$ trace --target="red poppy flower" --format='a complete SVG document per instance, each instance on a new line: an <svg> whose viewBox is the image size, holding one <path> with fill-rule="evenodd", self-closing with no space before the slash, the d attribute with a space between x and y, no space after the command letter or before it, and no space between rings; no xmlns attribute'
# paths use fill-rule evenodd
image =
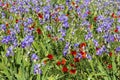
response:
<svg viewBox="0 0 120 80"><path fill-rule="evenodd" d="M80 44L80 48L82 48L86 46L86 43L85 42Z"/></svg>
<svg viewBox="0 0 120 80"><path fill-rule="evenodd" d="M51 38L51 34L48 34L47 37Z"/></svg>
<svg viewBox="0 0 120 80"><path fill-rule="evenodd" d="M111 17L116 18L117 18L117 17L113 12L111 16Z"/></svg>
<svg viewBox="0 0 120 80"><path fill-rule="evenodd" d="M52 37L53 41L57 41L58 39L58 37L53 37L53 39Z"/></svg>
<svg viewBox="0 0 120 80"><path fill-rule="evenodd" d="M80 51L80 53L82 56L82 58L86 58L86 52Z"/></svg>
<svg viewBox="0 0 120 80"><path fill-rule="evenodd" d="M71 53L74 57L77 53L76 50L72 51L71 52Z"/></svg>
<svg viewBox="0 0 120 80"><path fill-rule="evenodd" d="M9 30L7 30L7 34L10 34L12 32Z"/></svg>
<svg viewBox="0 0 120 80"><path fill-rule="evenodd" d="M118 31L117 27L114 31L115 32L117 33Z"/></svg>
<svg viewBox="0 0 120 80"><path fill-rule="evenodd" d="M34 26L32 26L28 28L31 30L34 29Z"/></svg>
<svg viewBox="0 0 120 80"><path fill-rule="evenodd" d="M36 30L38 34L42 34L42 32L40 28L36 28L38 29Z"/></svg>
<svg viewBox="0 0 120 80"><path fill-rule="evenodd" d="M72 5L75 5L75 2L72 1Z"/></svg>
<svg viewBox="0 0 120 80"><path fill-rule="evenodd" d="M7 22L6 25L7 28L9 26Z"/></svg>
<svg viewBox="0 0 120 80"><path fill-rule="evenodd" d="M71 69L70 72L70 74L75 74L76 73L76 69Z"/></svg>
<svg viewBox="0 0 120 80"><path fill-rule="evenodd" d="M48 54L48 56L46 56L50 59L48 60L52 60L53 59L53 55L52 54Z"/></svg>
<svg viewBox="0 0 120 80"><path fill-rule="evenodd" d="M86 52L80 51L80 53L82 56L82 58L86 58Z"/></svg>
<svg viewBox="0 0 120 80"><path fill-rule="evenodd" d="M31 30L35 27L29 27L30 31Z"/></svg>
<svg viewBox="0 0 120 80"><path fill-rule="evenodd" d="M112 56L112 52L110 52L109 54L110 58Z"/></svg>
<svg viewBox="0 0 120 80"><path fill-rule="evenodd" d="M30 30L34 29L35 25L35 23L30 27L29 28Z"/></svg>
<svg viewBox="0 0 120 80"><path fill-rule="evenodd" d="M47 60L44 60L43 63L46 64L47 62Z"/></svg>
<svg viewBox="0 0 120 80"><path fill-rule="evenodd" d="M117 16L112 17L115 18L117 18Z"/></svg>
<svg viewBox="0 0 120 80"><path fill-rule="evenodd" d="M57 16L54 20L57 22L59 22L59 18Z"/></svg>
<svg viewBox="0 0 120 80"><path fill-rule="evenodd" d="M69 16L69 14L66 14L66 16Z"/></svg>
<svg viewBox="0 0 120 80"><path fill-rule="evenodd" d="M43 19L43 14L39 13L38 12L38 17L41 19Z"/></svg>
<svg viewBox="0 0 120 80"><path fill-rule="evenodd" d="M97 17L94 17L94 21L97 21Z"/></svg>
<svg viewBox="0 0 120 80"><path fill-rule="evenodd" d="M113 16L116 14L112 13L111 17L115 17Z"/></svg>
<svg viewBox="0 0 120 80"><path fill-rule="evenodd" d="M57 61L56 65L60 66L61 62L59 61Z"/></svg>
<svg viewBox="0 0 120 80"><path fill-rule="evenodd" d="M78 8L80 6L76 5L75 8Z"/></svg>
<svg viewBox="0 0 120 80"><path fill-rule="evenodd" d="M88 10L87 14L91 14L90 10L89 12Z"/></svg>
<svg viewBox="0 0 120 80"><path fill-rule="evenodd" d="M108 69L112 69L112 65L110 63L107 67Z"/></svg>
<svg viewBox="0 0 120 80"><path fill-rule="evenodd" d="M18 23L18 21L20 20L16 19L16 23Z"/></svg>
<svg viewBox="0 0 120 80"><path fill-rule="evenodd" d="M79 62L81 60L78 58L74 58L74 62Z"/></svg>
<svg viewBox="0 0 120 80"><path fill-rule="evenodd" d="M70 66L72 67L76 67L74 66L76 65L71 63Z"/></svg>
<svg viewBox="0 0 120 80"><path fill-rule="evenodd" d="M61 62L62 65L65 65L66 63L66 59L63 58Z"/></svg>
<svg viewBox="0 0 120 80"><path fill-rule="evenodd" d="M84 59L86 58L86 54L85 52L82 56L83 60Z"/></svg>
<svg viewBox="0 0 120 80"><path fill-rule="evenodd" d="M63 66L62 71L64 72L68 72L68 68L65 66Z"/></svg>

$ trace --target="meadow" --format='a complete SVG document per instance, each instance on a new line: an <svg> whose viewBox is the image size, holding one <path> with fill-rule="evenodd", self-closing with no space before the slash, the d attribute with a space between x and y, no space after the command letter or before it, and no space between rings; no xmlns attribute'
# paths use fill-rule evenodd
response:
<svg viewBox="0 0 120 80"><path fill-rule="evenodd" d="M119 0L113 1L115 0L0 0L0 80L120 80L120 4Z"/></svg>

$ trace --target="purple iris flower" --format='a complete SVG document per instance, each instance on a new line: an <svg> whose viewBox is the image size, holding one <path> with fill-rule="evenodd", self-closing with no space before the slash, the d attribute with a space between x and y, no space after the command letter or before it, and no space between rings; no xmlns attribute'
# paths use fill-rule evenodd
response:
<svg viewBox="0 0 120 80"><path fill-rule="evenodd" d="M105 46L104 44L98 51L97 49L96 55L102 55L102 53L107 51L106 47Z"/></svg>
<svg viewBox="0 0 120 80"><path fill-rule="evenodd" d="M66 21L67 22L63 22L63 27L68 28L69 27L69 23Z"/></svg>
<svg viewBox="0 0 120 80"><path fill-rule="evenodd" d="M34 64L34 74L42 74L42 70L40 68L40 64L36 64L35 66Z"/></svg>
<svg viewBox="0 0 120 80"><path fill-rule="evenodd" d="M98 47L99 45L97 40L93 40L95 46Z"/></svg>
<svg viewBox="0 0 120 80"><path fill-rule="evenodd" d="M21 5L22 6L18 6L18 8L17 8L19 12L23 13L24 11L25 13L25 8Z"/></svg>
<svg viewBox="0 0 120 80"><path fill-rule="evenodd" d="M68 50L64 50L63 53L64 56L66 56L68 52Z"/></svg>
<svg viewBox="0 0 120 80"><path fill-rule="evenodd" d="M50 6L44 6L43 8L43 12L46 13L48 13L50 10Z"/></svg>
<svg viewBox="0 0 120 80"><path fill-rule="evenodd" d="M62 35L62 37L66 36L66 30L65 30L61 28L59 31Z"/></svg>
<svg viewBox="0 0 120 80"><path fill-rule="evenodd" d="M31 60L33 61L37 61L39 59L37 55L35 53L31 55Z"/></svg>
<svg viewBox="0 0 120 80"><path fill-rule="evenodd" d="M66 36L66 32L63 32L61 33L63 38L64 37Z"/></svg>
<svg viewBox="0 0 120 80"><path fill-rule="evenodd" d="M118 31L120 31L120 26L117 26Z"/></svg>
<svg viewBox="0 0 120 80"><path fill-rule="evenodd" d="M18 42L16 38L13 42L14 47L17 47L18 46Z"/></svg>
<svg viewBox="0 0 120 80"><path fill-rule="evenodd" d="M21 47L24 48L31 45L34 40L33 38L35 37L29 35L24 38L24 39L21 43Z"/></svg>
<svg viewBox="0 0 120 80"><path fill-rule="evenodd" d="M67 22L68 21L68 17L66 15L62 15L58 17L61 22Z"/></svg>
<svg viewBox="0 0 120 80"><path fill-rule="evenodd" d="M84 19L89 15L86 13L84 13L82 16L83 20Z"/></svg>
<svg viewBox="0 0 120 80"><path fill-rule="evenodd" d="M114 38L115 40L114 35L110 35L109 37L109 41L112 42L114 42Z"/></svg>
<svg viewBox="0 0 120 80"><path fill-rule="evenodd" d="M103 52L101 49L97 51L96 54L97 55L102 55L102 51Z"/></svg>
<svg viewBox="0 0 120 80"><path fill-rule="evenodd" d="M9 36L4 36L1 42L7 44L10 42L11 42L11 37Z"/></svg>
<svg viewBox="0 0 120 80"><path fill-rule="evenodd" d="M27 13L31 10L29 8L25 8L25 12Z"/></svg>
<svg viewBox="0 0 120 80"><path fill-rule="evenodd" d="M83 21L81 25L83 26L87 25L91 25L90 24L89 22L85 20L86 21Z"/></svg>
<svg viewBox="0 0 120 80"><path fill-rule="evenodd" d="M119 45L116 49L116 52L120 52L120 47Z"/></svg>
<svg viewBox="0 0 120 80"><path fill-rule="evenodd" d="M32 18L28 18L27 21L28 24L32 24L33 23L33 19Z"/></svg>
<svg viewBox="0 0 120 80"><path fill-rule="evenodd" d="M68 41L65 46L63 51L63 55L66 56L67 55L70 44Z"/></svg>
<svg viewBox="0 0 120 80"><path fill-rule="evenodd" d="M6 14L3 12L1 12L2 19L3 18L5 18Z"/></svg>
<svg viewBox="0 0 120 80"><path fill-rule="evenodd" d="M84 0L84 5L87 6L88 6L91 1L92 0Z"/></svg>
<svg viewBox="0 0 120 80"><path fill-rule="evenodd" d="M32 4L34 4L34 6L37 6L39 1L37 0L31 0Z"/></svg>
<svg viewBox="0 0 120 80"><path fill-rule="evenodd" d="M52 27L50 26L46 26L46 28L48 31L52 30Z"/></svg>
<svg viewBox="0 0 120 80"><path fill-rule="evenodd" d="M15 6L11 6L10 11L11 12L16 13L17 11L16 7Z"/></svg>
<svg viewBox="0 0 120 80"><path fill-rule="evenodd" d="M57 15L57 13L56 15L55 13L51 15L52 19L55 19Z"/></svg>
<svg viewBox="0 0 120 80"><path fill-rule="evenodd" d="M85 40L88 40L92 38L93 36L91 32L88 32L87 36L86 34L85 36Z"/></svg>
<svg viewBox="0 0 120 80"><path fill-rule="evenodd" d="M107 33L102 37L106 40L105 41L109 43L110 42L114 42L114 35L112 35Z"/></svg>
<svg viewBox="0 0 120 80"><path fill-rule="evenodd" d="M74 8L72 6L68 6L68 9L71 10Z"/></svg>
<svg viewBox="0 0 120 80"><path fill-rule="evenodd" d="M66 4L67 6L70 5L71 0L66 0Z"/></svg>
<svg viewBox="0 0 120 80"><path fill-rule="evenodd" d="M40 7L36 7L35 10L37 13L40 11Z"/></svg>
<svg viewBox="0 0 120 80"><path fill-rule="evenodd" d="M92 58L90 54L87 54L87 59L92 60Z"/></svg>
<svg viewBox="0 0 120 80"><path fill-rule="evenodd" d="M100 27L99 27L95 30L98 32L102 32L102 28Z"/></svg>
<svg viewBox="0 0 120 80"><path fill-rule="evenodd" d="M58 39L61 41L63 41L66 40L62 37Z"/></svg>
<svg viewBox="0 0 120 80"><path fill-rule="evenodd" d="M119 18L117 22L120 23L120 19Z"/></svg>
<svg viewBox="0 0 120 80"><path fill-rule="evenodd" d="M102 15L100 15L96 18L99 20L104 20L104 16Z"/></svg>
<svg viewBox="0 0 120 80"><path fill-rule="evenodd" d="M27 22L23 22L23 23L26 28L29 24Z"/></svg>
<svg viewBox="0 0 120 80"><path fill-rule="evenodd" d="M20 31L19 24L15 24L14 28L19 34Z"/></svg>
<svg viewBox="0 0 120 80"><path fill-rule="evenodd" d="M13 46L11 46L7 49L6 56L6 57L11 56L13 56L14 55L13 50Z"/></svg>
<svg viewBox="0 0 120 80"><path fill-rule="evenodd" d="M49 20L50 16L50 15L51 14L47 13L45 14L44 15L45 21Z"/></svg>
<svg viewBox="0 0 120 80"><path fill-rule="evenodd" d="M79 43L75 43L74 46L74 47L78 47L79 45Z"/></svg>
<svg viewBox="0 0 120 80"><path fill-rule="evenodd" d="M2 7L2 3L3 4L1 0L0 2L0 7Z"/></svg>
<svg viewBox="0 0 120 80"><path fill-rule="evenodd" d="M76 58L80 58L81 60L82 56L80 53L79 53L78 52Z"/></svg>
<svg viewBox="0 0 120 80"><path fill-rule="evenodd" d="M117 11L117 15L120 15L120 11Z"/></svg>
<svg viewBox="0 0 120 80"><path fill-rule="evenodd" d="M65 46L65 49L68 49L70 45L70 43L68 41Z"/></svg>
<svg viewBox="0 0 120 80"><path fill-rule="evenodd" d="M1 24L1 29L5 31L6 29L6 25L5 24Z"/></svg>

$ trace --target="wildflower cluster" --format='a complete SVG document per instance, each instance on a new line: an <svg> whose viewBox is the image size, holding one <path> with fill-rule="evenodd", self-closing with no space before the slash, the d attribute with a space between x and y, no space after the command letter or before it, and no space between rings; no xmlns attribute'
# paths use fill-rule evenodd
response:
<svg viewBox="0 0 120 80"><path fill-rule="evenodd" d="M104 0L14 0L0 0L0 58L0 66L3 68L0 68L0 75L2 80L41 80L58 80L56 79L65 80L76 80L93 79L99 80L97 79L108 80L120 80L120 71L119 69L120 63L120 9L119 0L115 1L111 0L108 1Z"/></svg>

